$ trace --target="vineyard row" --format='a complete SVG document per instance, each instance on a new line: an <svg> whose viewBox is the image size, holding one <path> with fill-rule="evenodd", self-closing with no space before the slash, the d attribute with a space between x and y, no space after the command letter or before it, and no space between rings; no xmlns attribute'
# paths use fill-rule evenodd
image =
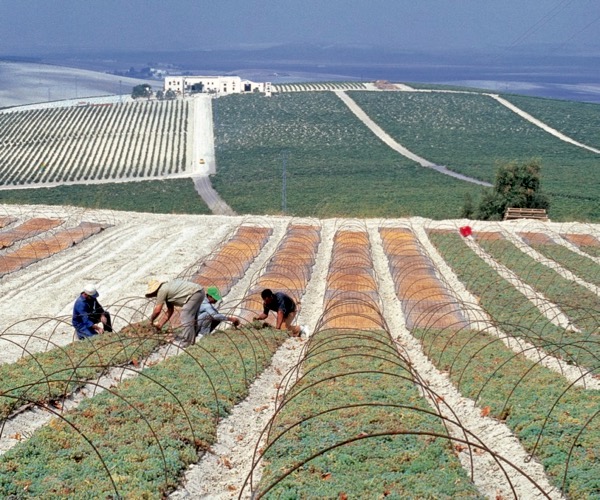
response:
<svg viewBox="0 0 600 500"><path fill-rule="evenodd" d="M119 179L129 177L151 177L182 172L186 163L186 139L189 108L185 100L158 102L141 102L100 106L73 107L33 110L20 113L0 114L0 185L16 185L104 179Z"/></svg>

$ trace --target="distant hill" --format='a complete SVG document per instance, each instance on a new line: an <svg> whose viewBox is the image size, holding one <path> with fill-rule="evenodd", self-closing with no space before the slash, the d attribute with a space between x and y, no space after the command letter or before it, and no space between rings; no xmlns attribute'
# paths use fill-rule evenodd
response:
<svg viewBox="0 0 600 500"><path fill-rule="evenodd" d="M82 69L31 62L19 62L0 60L0 108L52 101L109 95L130 94L133 86L142 83L150 83L159 87L161 82L153 82Z"/></svg>
<svg viewBox="0 0 600 500"><path fill-rule="evenodd" d="M172 74L234 74L257 81L270 81L274 83L333 80L349 81L353 80L370 81L381 79L393 81L462 85L497 91L518 93L526 95L589 102L600 102L600 78L597 70L600 57L600 49L591 46L587 52L572 54L564 47L533 46L520 47L519 51L482 48L478 50L445 52L407 51L402 47L356 45L296 43L292 44L273 44L242 47L198 48L191 45L176 51L106 51L94 53L65 53L47 54L37 61L60 66L72 67L119 75L138 76L148 67L157 68Z"/></svg>

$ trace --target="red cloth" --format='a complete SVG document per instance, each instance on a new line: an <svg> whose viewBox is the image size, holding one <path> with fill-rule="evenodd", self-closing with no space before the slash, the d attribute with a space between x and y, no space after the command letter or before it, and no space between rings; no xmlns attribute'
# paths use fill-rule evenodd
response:
<svg viewBox="0 0 600 500"><path fill-rule="evenodd" d="M460 234L464 237L470 236L472 234L472 230L470 226L462 226L464 227L460 227L459 230Z"/></svg>

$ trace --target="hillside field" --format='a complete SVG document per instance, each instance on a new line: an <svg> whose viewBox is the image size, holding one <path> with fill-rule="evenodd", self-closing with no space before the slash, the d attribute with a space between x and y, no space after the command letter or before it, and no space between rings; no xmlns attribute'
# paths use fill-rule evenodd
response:
<svg viewBox="0 0 600 500"><path fill-rule="evenodd" d="M450 89L321 82L280 86L271 98L255 95L136 102L106 101L0 113L0 498L397 498L600 498L600 128L597 105ZM458 218L466 196L481 197L500 163L541 159L544 190L552 197L549 222L529 220L486 222ZM221 290L220 312L241 319L239 329L226 322L184 349L175 339L181 328L178 314L159 332L147 322L155 303L143 295L151 278L182 278ZM112 313L115 331L77 342L71 323L72 304L87 282L98 286L100 303ZM263 288L287 292L298 305L298 322L308 333L298 338L274 328L274 318L257 322ZM210 179L219 196L239 215L213 215L198 180Z"/></svg>
<svg viewBox="0 0 600 500"><path fill-rule="evenodd" d="M215 498L382 497L417 498L594 498L600 494L599 419L600 227L596 224L519 221L490 223L462 220L435 221L423 218L326 219L254 216L168 215L48 206L2 205L0 216L0 302L2 306L0 384L0 492L3 497L195 498L208 494ZM169 339L170 327L157 334L146 324L153 302L143 297L148 279L183 277L207 286L217 283L224 297L220 311L243 319L239 330L223 326L184 351ZM112 314L117 332L75 342L70 317L73 302L86 282L97 284L101 302ZM286 291L300 304L299 323L308 326L309 335L299 339L251 319L262 308L257 294L265 287ZM468 224L473 235L464 238L458 230Z"/></svg>
<svg viewBox="0 0 600 500"><path fill-rule="evenodd" d="M492 184L499 164L539 159L542 166L542 187L551 197L550 219L560 221L598 221L600 216L599 148L598 105L508 95L504 98L578 144L564 140L522 117L485 93L403 88L396 91L374 91L364 85L323 84L282 86L270 99L260 95L233 95L212 100L211 144L202 146L216 154L211 182L221 197L238 214L280 214L315 217L400 217L421 216L439 220L458 217L467 195L478 201L485 187L439 173L394 150L360 120L334 92L345 92L389 138L430 164L439 165L480 182ZM114 208L102 201L94 205L72 185L112 184L110 189L124 198L145 188L138 180L160 180L174 199L180 188L170 179L199 175L198 141L203 140L194 126L200 103L193 100L123 103L0 113L0 201L9 203L71 203L96 208ZM156 211L156 204L142 202L135 210ZM45 188L36 192L10 190L11 186ZM184 212L189 208L170 206L160 210Z"/></svg>

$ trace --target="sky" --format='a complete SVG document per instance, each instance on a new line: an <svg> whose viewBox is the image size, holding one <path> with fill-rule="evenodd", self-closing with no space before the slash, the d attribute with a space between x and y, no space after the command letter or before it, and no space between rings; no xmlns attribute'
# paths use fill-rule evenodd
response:
<svg viewBox="0 0 600 500"><path fill-rule="evenodd" d="M308 42L326 44L382 46L411 51L430 51L472 49L485 51L500 48L516 50L532 46L553 46L570 52L587 51L592 47L600 50L600 0L278 0L97 0L0 0L0 55L36 56L57 51L64 52L115 50L180 50L184 48L231 48L256 47L286 43Z"/></svg>

